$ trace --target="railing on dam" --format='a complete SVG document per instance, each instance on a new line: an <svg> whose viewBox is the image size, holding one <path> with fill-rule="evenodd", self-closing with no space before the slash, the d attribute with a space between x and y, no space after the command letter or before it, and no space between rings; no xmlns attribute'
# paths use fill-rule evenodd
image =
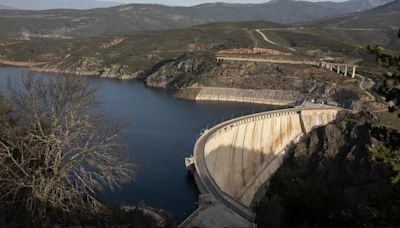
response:
<svg viewBox="0 0 400 228"><path fill-rule="evenodd" d="M284 110L272 111L254 114L233 119L219 124L204 132L196 142L194 150L194 163L197 177L196 180L197 184L203 186L201 194L212 194L216 200L220 202L240 216L251 222L254 222L254 215L249 206L255 194L260 186L265 183L276 170L281 165L286 146L291 142L300 138L305 132L310 130L312 127L326 124L333 120L339 110L338 108L321 106L307 108L299 107ZM238 168L235 162L227 163L228 155L232 157L239 153L242 157L242 165L243 163L243 157L255 154L264 153L264 149L260 145L265 142L276 145L270 149L271 157L261 163L257 159L254 155L254 163L244 166ZM280 138L285 136L274 136L272 131L267 134L262 135L266 128L269 132L269 127L274 127L267 124L275 124L281 126L279 132L283 132L288 135L286 139ZM247 174L246 178L238 177L236 174L244 176L249 167L255 170L253 174ZM246 148L244 146L250 142L256 142L255 146ZM236 144L244 145L242 148L234 149ZM233 180L227 184L223 182L230 178ZM241 180L244 184L238 185ZM253 166L257 166L256 170Z"/></svg>

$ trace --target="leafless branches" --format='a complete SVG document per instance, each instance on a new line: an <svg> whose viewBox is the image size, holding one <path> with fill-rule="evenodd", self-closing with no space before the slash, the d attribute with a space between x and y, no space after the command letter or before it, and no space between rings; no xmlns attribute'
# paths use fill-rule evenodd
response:
<svg viewBox="0 0 400 228"><path fill-rule="evenodd" d="M120 140L121 126L117 123L110 123L97 104L95 97L95 90L90 87L87 81L74 77L57 77L47 78L25 75L21 79L10 81L4 94L4 102L8 111L0 116L0 200L2 205L23 207L32 218L42 219L46 217L49 210L57 209L67 214L73 214L84 208L88 210L95 211L102 206L95 197L96 192L108 188L114 189L120 187L121 183L129 181L133 178L135 167L124 159L121 152L123 148Z"/></svg>

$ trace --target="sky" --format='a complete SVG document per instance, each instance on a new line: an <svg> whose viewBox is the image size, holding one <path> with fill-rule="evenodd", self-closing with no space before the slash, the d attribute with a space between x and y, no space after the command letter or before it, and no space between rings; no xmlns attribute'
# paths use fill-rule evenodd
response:
<svg viewBox="0 0 400 228"><path fill-rule="evenodd" d="M267 0L100 0L102 1L106 1L110 2L111 1L125 3L145 3L156 4L173 5L186 6L190 6L204 3L215 2L237 3L263 3L269 1ZM345 1L347 0L330 0L328 1L341 2ZM319 1L323 1L323 0L309 0L305 0L308 1L315 2ZM324 0L327 1L329 0Z"/></svg>

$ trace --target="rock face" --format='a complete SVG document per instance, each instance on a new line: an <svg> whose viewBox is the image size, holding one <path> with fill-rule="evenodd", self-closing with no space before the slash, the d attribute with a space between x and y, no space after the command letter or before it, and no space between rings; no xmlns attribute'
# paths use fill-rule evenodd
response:
<svg viewBox="0 0 400 228"><path fill-rule="evenodd" d="M373 140L369 133L368 126L361 122L356 123L349 121L340 121L334 124L330 124L323 128L316 129L303 139L303 141L294 147L292 151L295 160L307 157L309 158L307 166L309 170L317 176L330 182L336 182L355 186L367 182L373 182L381 179L382 173L377 172L376 167L370 160L368 150L373 144Z"/></svg>
<svg viewBox="0 0 400 228"><path fill-rule="evenodd" d="M179 57L171 62L166 64L162 66L153 73L148 76L146 80L146 85L153 87L163 88L176 89L187 87L199 81L210 73L216 65L217 63L214 56L210 54L200 54L188 53Z"/></svg>
<svg viewBox="0 0 400 228"><path fill-rule="evenodd" d="M372 137L369 122L373 119L369 114L361 113L356 115L342 116L336 122L320 128L314 129L297 144L293 145L289 151L288 158L270 181L265 195L256 208L259 226L257 227L300 226L305 225L313 227L373 226L398 226L400 219L391 220L392 216L398 218L400 206L399 202L400 185L391 184L390 178L392 174L391 170L380 163L373 161L369 152L369 147L375 147L381 143Z"/></svg>
<svg viewBox="0 0 400 228"><path fill-rule="evenodd" d="M104 68L104 71L101 72L100 77L104 78L115 79L128 80L132 79L136 79L141 77L146 74L145 73L144 71L139 71L134 73L130 72L127 65L114 64L110 66Z"/></svg>

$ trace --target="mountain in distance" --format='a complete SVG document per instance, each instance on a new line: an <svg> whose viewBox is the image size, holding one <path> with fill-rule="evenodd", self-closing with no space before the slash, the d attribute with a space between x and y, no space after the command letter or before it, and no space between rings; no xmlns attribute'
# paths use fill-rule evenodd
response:
<svg viewBox="0 0 400 228"><path fill-rule="evenodd" d="M286 0L274 0L260 4L242 4L210 3L189 7L174 7L152 4L130 4L112 7L87 10L58 10L36 11L8 11L0 13L0 36L18 36L22 34L37 37L80 37L103 36L128 33L135 31L170 29L180 28L215 22L228 21L269 21L281 23L288 23L313 20L356 12L362 9L385 3L392 0L350 0L346 2L317 2ZM0 4L4 1L35 1L33 0L0 0ZM44 1L62 1L60 0L40 0ZM70 0L74 2L83 0Z"/></svg>
<svg viewBox="0 0 400 228"><path fill-rule="evenodd" d="M382 5L380 6L365 12L364 14L371 13L388 13L399 12L400 10L400 1L398 0L397 0L388 4Z"/></svg>
<svg viewBox="0 0 400 228"><path fill-rule="evenodd" d="M342 5L346 7L350 7L354 9L359 9L354 11L362 11L374 8L379 6L384 5L388 3L393 2L393 0L351 0Z"/></svg>
<svg viewBox="0 0 400 228"><path fill-rule="evenodd" d="M0 0L0 5L3 5L13 8L28 10L35 10L58 9L82 9L103 8L110 7L118 5L121 5L121 3L113 2L107 2L92 0Z"/></svg>
<svg viewBox="0 0 400 228"><path fill-rule="evenodd" d="M327 19L323 19L318 21L312 22L313 26L323 28L351 29L355 29L386 30L398 30L400 25L400 0L396 0L387 4L368 10L364 11Z"/></svg>
<svg viewBox="0 0 400 228"><path fill-rule="evenodd" d="M396 0L387 4L366 11L349 14L344 16L326 19L304 24L304 25L314 27L320 30L324 30L331 36L338 36L346 39L352 42L365 45L369 44L373 45L378 44L386 48L394 50L400 50L400 42L397 38L397 34L400 28L400 0Z"/></svg>
<svg viewBox="0 0 400 228"><path fill-rule="evenodd" d="M15 8L5 5L0 4L0 9L17 9Z"/></svg>
<svg viewBox="0 0 400 228"><path fill-rule="evenodd" d="M216 20L232 21L255 20L263 20L281 23L288 23L311 20L329 17L337 15L361 11L370 9L390 2L394 0L350 0L343 2L333 2L329 1L313 2L298 0L273 0L271 1L259 4L238 4L216 3L208 3L192 7L198 13L200 13Z"/></svg>

